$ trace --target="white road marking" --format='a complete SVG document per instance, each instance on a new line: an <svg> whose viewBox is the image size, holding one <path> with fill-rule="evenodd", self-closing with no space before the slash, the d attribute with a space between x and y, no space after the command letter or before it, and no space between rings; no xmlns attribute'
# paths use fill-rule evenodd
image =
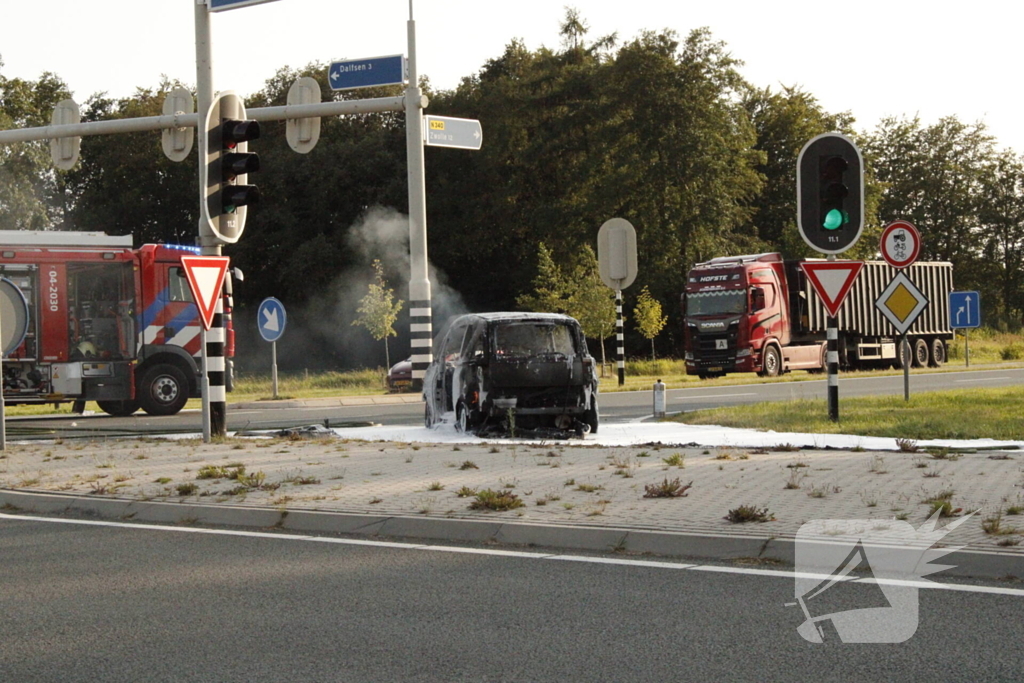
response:
<svg viewBox="0 0 1024 683"><path fill-rule="evenodd" d="M964 380L954 380L955 383L965 383L980 382L995 381L1009 379L1008 377L993 377L989 378L968 379Z"/></svg>
<svg viewBox="0 0 1024 683"><path fill-rule="evenodd" d="M749 393L738 393L716 394L706 394L701 396L687 397L672 397L672 401L699 400L704 401L704 400L729 397L736 397L755 396L759 394L751 392Z"/></svg>
<svg viewBox="0 0 1024 683"><path fill-rule="evenodd" d="M36 522L188 533L324 543L343 545L375 547L508 557L544 560L571 561L585 563L696 571L756 576L766 576L785 579L804 578L827 579L830 575L801 573L786 571L710 565L701 565L622 558L597 557L451 546L312 536L308 535L204 528L41 517L0 513L0 519L20 520ZM926 581L909 581L847 577L851 582L906 586L950 591L1024 597L1024 589L960 584L948 584Z"/></svg>

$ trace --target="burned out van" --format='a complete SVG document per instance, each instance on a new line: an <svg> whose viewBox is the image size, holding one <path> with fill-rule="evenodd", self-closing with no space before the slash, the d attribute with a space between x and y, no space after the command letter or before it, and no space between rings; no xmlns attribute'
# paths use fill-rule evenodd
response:
<svg viewBox="0 0 1024 683"><path fill-rule="evenodd" d="M465 314L452 320L433 342L433 360L424 377L425 423L429 428L442 421L453 422L458 430L468 432L498 432L549 435L553 433L596 433L598 426L598 383L594 358L589 353L579 323L572 317L558 314L510 313Z"/></svg>

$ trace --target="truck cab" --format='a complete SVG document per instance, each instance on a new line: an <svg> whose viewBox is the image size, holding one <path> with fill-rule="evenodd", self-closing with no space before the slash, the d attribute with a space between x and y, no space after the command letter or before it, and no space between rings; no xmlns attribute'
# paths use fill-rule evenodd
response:
<svg viewBox="0 0 1024 683"><path fill-rule="evenodd" d="M782 350L789 342L789 312L785 271L781 253L720 258L696 265L689 273L681 302L685 324L685 361L687 374L708 378L735 372L758 372L764 376L777 376L786 370Z"/></svg>

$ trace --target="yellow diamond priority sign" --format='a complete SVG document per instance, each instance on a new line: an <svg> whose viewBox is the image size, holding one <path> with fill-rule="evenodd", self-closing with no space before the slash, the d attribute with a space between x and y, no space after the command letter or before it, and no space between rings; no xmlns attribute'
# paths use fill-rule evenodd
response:
<svg viewBox="0 0 1024 683"><path fill-rule="evenodd" d="M893 279L876 301L875 305L892 324L899 334L904 334L913 324L924 309L928 306L929 302L925 296L903 272L899 272Z"/></svg>

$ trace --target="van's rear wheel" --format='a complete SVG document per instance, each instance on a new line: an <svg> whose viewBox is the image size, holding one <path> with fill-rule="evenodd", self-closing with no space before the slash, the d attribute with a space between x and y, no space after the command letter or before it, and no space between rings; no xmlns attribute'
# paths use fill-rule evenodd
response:
<svg viewBox="0 0 1024 683"><path fill-rule="evenodd" d="M143 376L137 391L137 395L143 409L150 415L172 415L178 413L184 406L188 399L188 384L185 374L176 366L169 364L158 364L149 369Z"/></svg>

